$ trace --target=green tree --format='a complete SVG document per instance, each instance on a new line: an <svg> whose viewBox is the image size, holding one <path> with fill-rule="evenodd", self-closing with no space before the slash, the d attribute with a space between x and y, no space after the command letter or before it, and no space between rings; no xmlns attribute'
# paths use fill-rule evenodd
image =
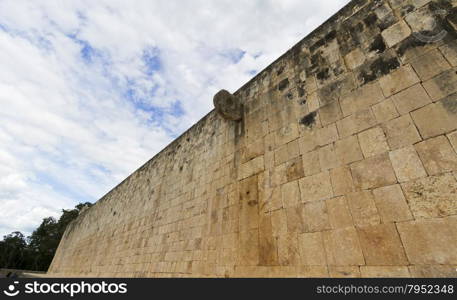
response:
<svg viewBox="0 0 457 300"><path fill-rule="evenodd" d="M46 271L51 263L60 241L69 223L75 219L85 207L89 207L93 205L89 202L77 204L74 209L68 210L63 209L62 214L58 220L52 217L45 218L40 225L26 240L23 234L19 232L14 232L4 237L4 241L0 241L0 267L5 268L19 269L41 271Z"/></svg>
<svg viewBox="0 0 457 300"><path fill-rule="evenodd" d="M26 240L24 236L21 232L14 232L5 236L4 237L3 241L0 241L0 266L3 268L20 268L26 265L26 257L27 245Z"/></svg>

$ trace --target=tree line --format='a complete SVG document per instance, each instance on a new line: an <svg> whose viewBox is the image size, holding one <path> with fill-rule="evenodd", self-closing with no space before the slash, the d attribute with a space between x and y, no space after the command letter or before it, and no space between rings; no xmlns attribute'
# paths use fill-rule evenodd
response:
<svg viewBox="0 0 457 300"><path fill-rule="evenodd" d="M68 224L77 217L84 207L89 207L93 205L89 202L77 204L74 209L68 210L63 209L62 214L58 220L53 217L44 218L39 227L34 230L30 236L26 237L19 231L13 232L3 237L3 240L0 241L0 268L28 270L35 271L47 271L51 263L60 241Z"/></svg>

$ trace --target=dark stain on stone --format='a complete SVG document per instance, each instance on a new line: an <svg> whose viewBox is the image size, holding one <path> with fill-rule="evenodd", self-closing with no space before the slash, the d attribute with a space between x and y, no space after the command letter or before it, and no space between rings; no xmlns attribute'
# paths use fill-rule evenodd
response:
<svg viewBox="0 0 457 300"><path fill-rule="evenodd" d="M415 9L415 6L413 5L406 5L404 6L400 9L400 13L402 17L411 12Z"/></svg>
<svg viewBox="0 0 457 300"><path fill-rule="evenodd" d="M399 56L404 56L408 49L419 47L426 45L427 43L420 40L416 37L412 35L403 41L402 41L397 48L396 52L397 52ZM430 31L422 31L418 33L425 36L430 36Z"/></svg>
<svg viewBox="0 0 457 300"><path fill-rule="evenodd" d="M332 30L332 31L328 33L325 37L325 41L328 42L329 42L335 39L337 35L336 34L336 30Z"/></svg>
<svg viewBox="0 0 457 300"><path fill-rule="evenodd" d="M307 102L306 98L305 100L304 98L302 101L301 100L299 104L301 105L305 105Z"/></svg>
<svg viewBox="0 0 457 300"><path fill-rule="evenodd" d="M278 85L278 90L281 91L285 90L289 85L289 81L287 77L286 79L282 80Z"/></svg>
<svg viewBox="0 0 457 300"><path fill-rule="evenodd" d="M248 201L248 205L252 207L257 205L258 203L258 201L256 200L250 200L252 201Z"/></svg>
<svg viewBox="0 0 457 300"><path fill-rule="evenodd" d="M374 27L376 24L377 20L378 20L376 15L374 13L370 13L363 21L367 27Z"/></svg>
<svg viewBox="0 0 457 300"><path fill-rule="evenodd" d="M310 128L315 124L316 120L317 112L311 112L300 120L300 124L301 124Z"/></svg>
<svg viewBox="0 0 457 300"><path fill-rule="evenodd" d="M285 66L280 66L278 70L277 71L277 76L281 75L283 72L285 68L283 67Z"/></svg>
<svg viewBox="0 0 457 300"><path fill-rule="evenodd" d="M394 70L400 67L400 63L396 57L386 59L382 57L377 59L372 63L370 64L368 68L360 72L358 76L359 81L363 84L366 84L392 72Z"/></svg>
<svg viewBox="0 0 457 300"><path fill-rule="evenodd" d="M298 95L299 97L303 97L305 94L305 90L303 88L299 87L298 90Z"/></svg>
<svg viewBox="0 0 457 300"><path fill-rule="evenodd" d="M441 102L446 111L452 114L457 114L457 93L455 93L441 101Z"/></svg>
<svg viewBox="0 0 457 300"><path fill-rule="evenodd" d="M293 100L294 96L292 92L288 92L290 93L287 93L286 98L289 100Z"/></svg>
<svg viewBox="0 0 457 300"><path fill-rule="evenodd" d="M369 50L371 52L382 53L386 50L386 46L381 35L377 35L374 40L371 44Z"/></svg>
<svg viewBox="0 0 457 300"><path fill-rule="evenodd" d="M330 76L330 70L327 66L326 68L322 69L316 74L316 78L321 81L323 81L329 78Z"/></svg>

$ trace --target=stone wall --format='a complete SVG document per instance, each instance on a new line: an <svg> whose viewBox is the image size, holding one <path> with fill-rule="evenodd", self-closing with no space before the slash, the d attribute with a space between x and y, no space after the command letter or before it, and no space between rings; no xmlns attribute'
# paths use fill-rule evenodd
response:
<svg viewBox="0 0 457 300"><path fill-rule="evenodd" d="M235 93L243 105L243 117L240 121L227 120L213 111L82 214L67 229L49 271L54 276L172 277L378 277L457 276L457 43L456 38L457 0L354 0Z"/></svg>

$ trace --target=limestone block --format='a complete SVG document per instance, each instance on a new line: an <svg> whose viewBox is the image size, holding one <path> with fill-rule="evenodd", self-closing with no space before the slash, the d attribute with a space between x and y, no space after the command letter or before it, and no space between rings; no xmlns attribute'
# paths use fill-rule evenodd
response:
<svg viewBox="0 0 457 300"><path fill-rule="evenodd" d="M275 166L282 164L288 160L289 158L288 150L287 148L287 144L277 148L274 152L274 158Z"/></svg>
<svg viewBox="0 0 457 300"><path fill-rule="evenodd" d="M307 232L313 232L326 230L330 229L330 225L327 207L325 201L314 201L316 202L305 203L303 207L303 217L304 227Z"/></svg>
<svg viewBox="0 0 457 300"><path fill-rule="evenodd" d="M298 242L298 233L287 233L282 235L277 238L278 248L278 254L279 264L285 266L296 266L300 264L300 252Z"/></svg>
<svg viewBox="0 0 457 300"><path fill-rule="evenodd" d="M427 176L427 174L417 153L413 145L403 148L393 151L389 153L390 159L398 180L400 182L404 182Z"/></svg>
<svg viewBox="0 0 457 300"><path fill-rule="evenodd" d="M404 195L399 184L380 188L373 190L374 197L376 206L380 215L382 223L405 221L412 219L412 215L410 211Z"/></svg>
<svg viewBox="0 0 457 300"><path fill-rule="evenodd" d="M354 266L365 265L365 263L361 248L356 229L352 226L347 228L337 229L323 232L323 237L328 266Z"/></svg>
<svg viewBox="0 0 457 300"><path fill-rule="evenodd" d="M429 175L434 175L445 172L452 171L457 171L457 154L452 147L448 139L444 136L438 136L438 137L430 139L415 145L415 147L421 159L424 164L426 170Z"/></svg>
<svg viewBox="0 0 457 300"><path fill-rule="evenodd" d="M340 197L334 198L326 200L327 207L328 211L329 219L332 229L344 228L345 227L350 227L354 225L352 219L348 204L345 195Z"/></svg>
<svg viewBox="0 0 457 300"><path fill-rule="evenodd" d="M430 98L426 92L420 84L417 84L393 96L393 101L399 113L403 115L422 107L432 102Z"/></svg>
<svg viewBox="0 0 457 300"><path fill-rule="evenodd" d="M325 278L329 276L328 270L328 266L298 266L297 269L297 277L300 278Z"/></svg>
<svg viewBox="0 0 457 300"><path fill-rule="evenodd" d="M447 136L455 151L457 152L457 131L455 131L451 133L447 135Z"/></svg>
<svg viewBox="0 0 457 300"><path fill-rule="evenodd" d="M373 106L372 109L378 123L383 123L390 120L397 118L399 115L392 100L392 98L389 98Z"/></svg>
<svg viewBox="0 0 457 300"><path fill-rule="evenodd" d="M355 192L347 195L348 202L355 225L358 226L375 225L380 223L380 218L375 204L373 195L371 191L363 191L359 192Z"/></svg>
<svg viewBox="0 0 457 300"><path fill-rule="evenodd" d="M279 237L279 236L287 234L288 230L287 225L287 219L286 210L284 209L281 209L273 211L269 214L271 214L272 232L274 237Z"/></svg>
<svg viewBox="0 0 457 300"><path fill-rule="evenodd" d="M411 115L423 138L425 139L436 136L441 134L450 132L457 129L457 94L435 103L433 103L411 113Z"/></svg>
<svg viewBox="0 0 457 300"><path fill-rule="evenodd" d="M360 278L361 276L359 267L355 266L330 266L329 269L329 274L330 278Z"/></svg>
<svg viewBox="0 0 457 300"><path fill-rule="evenodd" d="M442 219L436 219L413 221L397 223L397 228L408 258L412 265L457 265L457 220L454 218L446 218Z"/></svg>
<svg viewBox="0 0 457 300"><path fill-rule="evenodd" d="M377 123L374 115L370 108L366 110L359 111L337 122L337 126L340 138L343 138L357 133L374 126Z"/></svg>
<svg viewBox="0 0 457 300"><path fill-rule="evenodd" d="M240 231L244 231L256 228L258 228L258 206L259 202L258 197L258 181L257 176L252 176L240 182L240 217L239 221Z"/></svg>
<svg viewBox="0 0 457 300"><path fill-rule="evenodd" d="M302 155L303 167L305 176L313 175L321 172L321 169L319 159L319 151L315 150L317 151L308 152L306 155Z"/></svg>
<svg viewBox="0 0 457 300"><path fill-rule="evenodd" d="M401 91L421 81L410 65L407 65L400 68L392 73L380 78L380 84L382 89L385 96L388 97Z"/></svg>
<svg viewBox="0 0 457 300"><path fill-rule="evenodd" d="M258 175L258 183L259 203L260 213L264 213L282 208L282 196L280 190L279 183L274 188L272 185L270 176L269 171L265 171ZM238 200L235 204L238 205Z"/></svg>
<svg viewBox="0 0 457 300"><path fill-rule="evenodd" d="M423 85L427 92L429 94L433 101L437 101L447 96L457 92L457 75L456 73L457 69L453 68L442 73L423 83Z"/></svg>
<svg viewBox="0 0 457 300"><path fill-rule="evenodd" d="M352 177L350 168L346 166L342 166L333 169L330 171L331 181L333 187L334 195L337 196L344 195L350 193L354 191L354 185Z"/></svg>
<svg viewBox="0 0 457 300"><path fill-rule="evenodd" d="M439 175L427 177L410 182L404 183L403 182L402 187L412 212L416 219L419 218L427 218L442 217L457 214L457 203L456 199L457 189L457 183L455 177L449 173Z"/></svg>
<svg viewBox="0 0 457 300"><path fill-rule="evenodd" d="M354 113L358 111L366 109L375 104L385 99L382 91L378 82L376 82L371 84L367 84L351 93L348 94L340 99L340 103L343 114L345 117Z"/></svg>
<svg viewBox="0 0 457 300"><path fill-rule="evenodd" d="M409 270L407 266L361 266L360 269L361 273L361 277L368 278L406 278L411 277Z"/></svg>
<svg viewBox="0 0 457 300"><path fill-rule="evenodd" d="M386 137L383 131L380 127L376 127L358 134L358 138L361 149L365 158L372 157L386 152L390 150L387 142Z"/></svg>
<svg viewBox="0 0 457 300"><path fill-rule="evenodd" d="M412 66L417 73L421 79L423 81L427 80L451 68L450 64L446 60L438 49L434 49L426 54L417 58L410 62Z"/></svg>
<svg viewBox="0 0 457 300"><path fill-rule="evenodd" d="M322 234L320 231L315 233L305 233L299 235L300 254L301 260L303 265L310 266L325 266L327 265L324 246L323 241Z"/></svg>
<svg viewBox="0 0 457 300"><path fill-rule="evenodd" d="M258 157L240 165L238 173L238 178L239 180L244 179L253 175L259 173L264 170L264 156L260 156Z"/></svg>
<svg viewBox="0 0 457 300"><path fill-rule="evenodd" d="M289 123L288 125L276 131L275 138L275 143L276 147L286 144L298 138L299 136L298 125L295 123Z"/></svg>
<svg viewBox="0 0 457 300"><path fill-rule="evenodd" d="M293 207L286 208L287 226L287 231L292 233L301 233L307 231L306 226L307 225L303 223L303 206L304 205L300 204Z"/></svg>
<svg viewBox="0 0 457 300"><path fill-rule="evenodd" d="M239 121L242 117L242 105L240 100L235 96L231 94L225 90L221 90L214 96L213 101L215 107L217 112L226 119L230 120Z"/></svg>
<svg viewBox="0 0 457 300"><path fill-rule="evenodd" d="M346 55L344 58L346 64L349 69L353 70L362 65L366 59L365 56L360 48L356 48Z"/></svg>
<svg viewBox="0 0 457 300"><path fill-rule="evenodd" d="M343 116L339 102L340 101L333 101L328 104L320 108L319 113L321 122L323 126L326 126L339 120L343 117Z"/></svg>
<svg viewBox="0 0 457 300"><path fill-rule="evenodd" d="M371 226L365 226L357 229L359 236L361 246L365 259L367 265L378 266L382 266L386 265L390 266L403 265L408 265L408 261L396 229L394 223L390 223L386 224L382 224Z"/></svg>
<svg viewBox="0 0 457 300"><path fill-rule="evenodd" d="M455 270L457 269L457 265L445 266L436 265L434 266L422 266L418 265L416 266L410 266L409 268L411 275L411 277L418 278L457 278L457 273Z"/></svg>
<svg viewBox="0 0 457 300"><path fill-rule="evenodd" d="M309 94L307 98L308 111L311 112L318 110L320 106L318 93L317 92L313 92Z"/></svg>
<svg viewBox="0 0 457 300"><path fill-rule="evenodd" d="M242 163L244 163L259 156L260 156L264 155L265 151L265 146L263 137L249 144L245 147L242 150L242 160L241 158Z"/></svg>
<svg viewBox="0 0 457 300"><path fill-rule="evenodd" d="M300 152L302 154L315 150L318 146L317 137L317 132L319 131L312 129L314 130L308 130L303 133L298 140Z"/></svg>
<svg viewBox="0 0 457 300"><path fill-rule="evenodd" d="M239 238L239 243L237 264L247 266L253 266L258 265L259 261L259 238L258 229L254 229L247 231L240 231Z"/></svg>
<svg viewBox="0 0 457 300"><path fill-rule="evenodd" d="M338 134L336 126L334 123L330 125L329 126L318 129L317 139L319 147L320 146L324 146L337 140L338 140Z"/></svg>
<svg viewBox="0 0 457 300"><path fill-rule="evenodd" d="M346 165L356 161L362 160L363 156L362 152L360 148L357 136L351 136L346 138L339 140L335 143L335 150L337 158L340 164Z"/></svg>
<svg viewBox="0 0 457 300"><path fill-rule="evenodd" d="M319 149L319 160L322 170L328 170L337 167L339 163L337 157L335 149L334 144L330 144L328 145L323 147Z"/></svg>
<svg viewBox="0 0 457 300"><path fill-rule="evenodd" d="M298 180L295 180L282 185L281 188L283 207L287 208L289 207L293 207L297 205L301 202Z"/></svg>
<svg viewBox="0 0 457 300"><path fill-rule="evenodd" d="M301 178L305 176L303 166L302 158L300 156L295 158L294 158L286 162L286 173L287 181L292 181Z"/></svg>
<svg viewBox="0 0 457 300"><path fill-rule="evenodd" d="M351 166L351 171L353 176L354 184L357 189L368 189L391 185L397 182L388 154L387 153L381 155L375 156L353 164Z"/></svg>
<svg viewBox="0 0 457 300"><path fill-rule="evenodd" d="M382 126L387 137L388 144L392 150L394 150L417 143L422 140L409 114L407 114L395 119L391 120L384 124Z"/></svg>
<svg viewBox="0 0 457 300"><path fill-rule="evenodd" d="M411 30L408 25L404 21L400 21L383 31L381 34L389 47L391 47L397 44L402 41L406 38L411 35Z"/></svg>
<svg viewBox="0 0 457 300"><path fill-rule="evenodd" d="M453 67L457 66L457 42L455 41L452 42L444 45L439 48L441 52L450 63Z"/></svg>

